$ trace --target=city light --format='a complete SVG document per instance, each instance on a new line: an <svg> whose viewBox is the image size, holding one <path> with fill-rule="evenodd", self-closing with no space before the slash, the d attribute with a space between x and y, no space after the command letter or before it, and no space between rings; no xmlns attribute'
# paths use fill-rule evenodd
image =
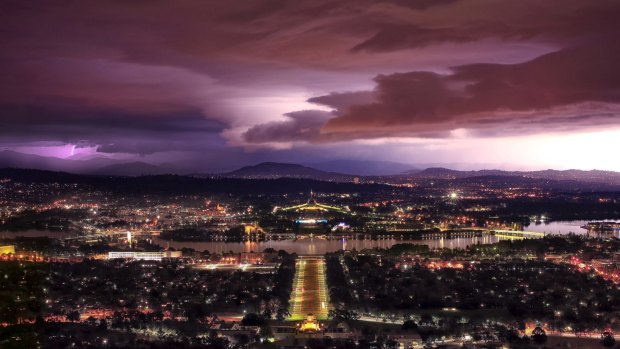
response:
<svg viewBox="0 0 620 349"><path fill-rule="evenodd" d="M620 324L620 77L620 1L357 0L151 1L41 1L3 1L0 36L0 348L200 348L241 349L616 348Z"/></svg>

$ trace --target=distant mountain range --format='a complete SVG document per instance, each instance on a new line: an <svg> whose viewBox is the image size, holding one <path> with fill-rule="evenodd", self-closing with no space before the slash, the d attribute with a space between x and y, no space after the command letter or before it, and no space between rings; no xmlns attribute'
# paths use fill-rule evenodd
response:
<svg viewBox="0 0 620 349"><path fill-rule="evenodd" d="M300 178L337 181L351 181L356 177L374 181L418 179L441 179L446 180L485 177L511 177L561 181L568 181L590 183L599 183L611 185L620 185L620 172L593 170L589 171L577 170L567 170L515 171L493 170L462 171L443 168L429 168L422 170L409 170L399 174L384 176L360 176L319 170L311 167L294 164L267 162L251 166L247 166L231 172L219 175L223 177L240 178L259 178L263 179L276 178Z"/></svg>
<svg viewBox="0 0 620 349"><path fill-rule="evenodd" d="M376 181L428 179L461 179L492 176L516 177L560 181L572 181L588 183L597 183L620 186L620 172L593 170L573 170L508 171L492 169L464 171L438 167L432 167L424 169L412 169L407 165L391 162L375 161L339 160L308 164L299 164L268 162L243 167L231 172L216 174L198 174L193 176L198 177L250 178L259 179L290 178L310 179L326 181L351 182L356 176L366 181ZM131 176L173 174L187 174L192 172L169 164L157 165L138 161L110 159L103 157L80 159L65 159L27 154L6 150L0 152L0 168L15 168L60 171L78 174L89 174L119 176Z"/></svg>
<svg viewBox="0 0 620 349"><path fill-rule="evenodd" d="M571 169L572 170L551 170L553 169L534 171L515 171L493 170L461 171L444 168L428 168L423 170L414 170L406 171L403 175L416 178L457 179L490 176L506 176L565 181L576 181L594 183L601 183L615 185L620 185L620 173L612 171L591 170L587 171Z"/></svg>
<svg viewBox="0 0 620 349"><path fill-rule="evenodd" d="M368 193L389 192L393 190L391 186L380 184L369 184L359 185L349 182L340 182L298 178L259 179L227 178L212 176L204 178L199 178L192 176L169 175L129 176L110 176L77 174L53 171L26 169L0 168L0 179L8 179L25 183L67 183L83 185L96 190L101 190L122 195L170 195L189 194L193 195L204 194L272 194L307 193L313 190L317 192L347 193L354 192Z"/></svg>
<svg viewBox="0 0 620 349"><path fill-rule="evenodd" d="M119 160L102 157L98 157L81 160L73 160L27 154L6 150L0 152L0 168L18 168L68 172L79 174L93 174L119 176L134 176L172 173L176 172L168 167L154 165L143 162L127 160Z"/></svg>
<svg viewBox="0 0 620 349"><path fill-rule="evenodd" d="M572 192L620 192L620 174L615 172L595 171L534 171L525 175L515 175L508 171L457 171L433 168L419 171L414 174L376 177L360 177L360 185L352 183L355 177L349 175L322 171L299 165L272 163L253 165L222 175L185 176L181 175L118 176L82 174L53 171L26 169L0 168L0 178L10 178L26 182L53 182L86 184L100 189L128 193L157 193L161 194L184 193L283 193L308 191L312 189L318 191L344 192L393 191L393 184L417 181L421 188L430 185L435 188L469 187L483 185L489 188L523 187ZM538 178L539 175L547 175L555 178Z"/></svg>

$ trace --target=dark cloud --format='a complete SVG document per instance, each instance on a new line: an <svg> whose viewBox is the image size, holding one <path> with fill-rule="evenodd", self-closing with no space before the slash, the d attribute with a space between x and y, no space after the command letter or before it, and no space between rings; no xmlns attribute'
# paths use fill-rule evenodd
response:
<svg viewBox="0 0 620 349"><path fill-rule="evenodd" d="M433 7L442 6L451 4L455 3L461 0L387 0L386 2L413 9L420 10L426 10Z"/></svg>
<svg viewBox="0 0 620 349"><path fill-rule="evenodd" d="M360 91L356 92L352 92L332 93L328 95L321 96L308 99L308 102L316 104L323 105L336 109L343 109L353 105L362 104L374 100L374 92L370 91Z"/></svg>
<svg viewBox="0 0 620 349"><path fill-rule="evenodd" d="M613 42L619 35L620 4L614 0L557 2L533 0L499 2L488 0L321 0L307 1L253 0L234 2L99 1L31 2L5 0L0 18L0 143L67 142L81 146L98 145L102 152L154 153L173 150L201 151L248 143L310 142L315 143L351 139L410 135L433 138L446 137L456 128L471 128L482 134L505 125L516 130L532 130L559 127L560 123L575 125L600 125L614 123L618 89L618 45ZM343 91L312 98L307 101L333 108L334 112L286 109L300 104L302 96L323 94L330 90ZM492 55L502 46L522 43L509 58ZM540 45L539 52L558 51L530 61L534 49L527 45ZM377 73L375 91L357 91ZM436 64L431 68L415 66L419 60ZM474 62L507 62L520 64L463 64ZM264 123L285 112L283 121ZM447 65L459 65L446 75Z"/></svg>
<svg viewBox="0 0 620 349"><path fill-rule="evenodd" d="M557 51L527 62L509 65L493 64L478 64L455 67L453 74L443 75L426 72L412 72L378 76L375 80L377 84L374 94L379 101L372 103L359 104L340 109L338 116L328 121L322 128L322 134L336 133L351 134L362 137L366 133L373 136L394 134L396 128L413 135L432 131L462 128L477 128L484 124L497 126L526 123L531 126L530 132L546 131L538 125L567 124L566 119L557 118L555 108L574 106L573 114L583 108L583 123L577 123L578 117L571 117L571 126L580 127L592 118L592 108L605 110L600 105L584 104L588 102L611 103L620 103L620 67L616 64L620 59L620 47L609 42L601 42ZM536 116L523 116L517 112L536 111ZM620 123L619 117L606 118L608 123ZM330 105L337 105L335 101L330 101Z"/></svg>
<svg viewBox="0 0 620 349"><path fill-rule="evenodd" d="M78 147L99 146L101 152L118 153L116 152L146 154L162 151L187 150L203 150L224 144L220 134L226 126L218 122L205 119L200 111L188 110L183 112L156 114L139 114L122 110L74 108L70 109L48 109L41 107L18 107L5 105L0 107L2 111L2 127L0 131L0 143L21 143L38 142L42 140L74 144Z"/></svg>
<svg viewBox="0 0 620 349"><path fill-rule="evenodd" d="M374 29L374 34L352 47L352 51L382 52L418 48L440 43L462 43L488 39L495 39L505 41L529 41L536 40L564 45L603 36L617 37L620 33L617 19L620 15L620 5L614 0L596 2L566 1L560 5L549 1L491 2L471 0L461 2L449 8L442 8L437 11L409 16L395 16L388 20L381 18L371 19L367 27Z"/></svg>
<svg viewBox="0 0 620 349"><path fill-rule="evenodd" d="M376 52L397 50L411 48L415 48L427 46L433 43L444 42L462 43L474 41L480 39L480 36L472 33L463 32L449 28L441 28L437 29L431 28L426 28L415 25L399 24L384 24L372 37L354 46L351 50L352 52L367 51L372 51Z"/></svg>
<svg viewBox="0 0 620 349"><path fill-rule="evenodd" d="M412 136L426 138L450 138L454 129L469 129L472 136L492 136L524 133L528 134L552 131L572 131L584 128L597 128L620 123L620 68L617 64L620 59L620 48L609 41L600 41L565 49L518 64L476 64L454 67L451 75L428 72L414 72L380 75L375 78L376 87L374 91L335 93L309 99L310 102L335 108L334 114L304 111L302 120L295 119L256 126L246 133L246 141L255 143L300 141L323 142L348 139L399 136Z"/></svg>
<svg viewBox="0 0 620 349"><path fill-rule="evenodd" d="M243 134L243 138L248 142L253 143L285 142L305 141L317 139L319 135L319 128L330 118L334 116L331 113L317 110L305 110L286 114L286 120L273 122L257 125L251 128Z"/></svg>

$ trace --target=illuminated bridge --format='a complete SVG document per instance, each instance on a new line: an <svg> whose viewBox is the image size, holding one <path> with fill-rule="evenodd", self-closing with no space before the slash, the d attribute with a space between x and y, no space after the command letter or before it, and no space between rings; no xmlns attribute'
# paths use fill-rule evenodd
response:
<svg viewBox="0 0 620 349"><path fill-rule="evenodd" d="M513 239L535 239L542 238L547 234L540 232L521 231L513 230L509 230L491 229L479 227L470 227L459 230L455 229L440 229L440 232L433 232L422 235L423 239L439 239L449 237L454 237L458 238L465 237L474 237L482 235L493 235L500 238Z"/></svg>
<svg viewBox="0 0 620 349"><path fill-rule="evenodd" d="M299 256L296 262L296 270L290 302L290 311L291 315L289 320L294 321L299 321L305 319L309 313L315 315L317 320L325 320L328 318L329 306L329 301L325 275L325 262L323 256Z"/></svg>
<svg viewBox="0 0 620 349"><path fill-rule="evenodd" d="M522 231L502 230L491 230L490 233L496 236L501 238L516 239L520 239L543 238L545 235L545 233L535 232Z"/></svg>

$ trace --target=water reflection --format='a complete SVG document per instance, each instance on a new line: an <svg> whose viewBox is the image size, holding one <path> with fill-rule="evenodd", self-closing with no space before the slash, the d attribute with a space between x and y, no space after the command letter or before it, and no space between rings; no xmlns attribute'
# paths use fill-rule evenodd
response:
<svg viewBox="0 0 620 349"><path fill-rule="evenodd" d="M432 248L465 248L468 246L476 244L487 244L499 241L498 237L492 236L484 236L480 237L447 239L427 240L408 240L386 239L373 240L339 239L328 240L313 238L302 239L294 241L292 240L274 240L259 242L256 241L239 243L235 242L188 242L168 241L157 239L154 242L166 247L167 243L176 249L187 248L192 248L198 251L202 251L207 250L213 253L232 252L236 253L245 252L259 252L269 248L277 250L283 249L290 253L294 252L302 255L323 254L340 250L359 250L373 248L388 248L398 243L408 243L422 245L428 245Z"/></svg>
<svg viewBox="0 0 620 349"><path fill-rule="evenodd" d="M230 242L170 242L170 246L178 249L185 247L192 248L199 251L207 250L211 252L258 252L270 247L276 250L282 249L300 254L322 254L339 250L360 250L370 248L388 248L398 243L407 243L423 245L427 245L431 248L463 249L469 246L477 244L488 244L497 242L503 239L495 236L484 235L480 237L427 240L407 240L387 239L371 240L343 239L326 240L315 238L300 239L296 241L288 240L275 240L271 241L238 243ZM523 229L527 231L564 235L569 233L586 234L587 230L580 227L587 225L588 221L558 221L541 224L531 224ZM167 245L165 241L156 239L156 242L163 246Z"/></svg>
<svg viewBox="0 0 620 349"><path fill-rule="evenodd" d="M529 226L525 226L524 230L528 231L545 233L548 234L554 234L565 235L570 233L579 234L586 234L587 230L581 227L588 224L588 221L555 221L548 223L530 224Z"/></svg>
<svg viewBox="0 0 620 349"><path fill-rule="evenodd" d="M477 237L428 240L410 240L382 239L376 240L340 239L326 240L318 238L310 238L295 240L273 240L261 242L249 241L240 243L236 242L183 242L155 239L153 241L163 247L168 246L178 249L186 247L201 251L207 250L213 253L236 252L259 252L267 248L280 249L301 254L323 254L340 250L359 250L371 248L388 248L398 243L408 243L422 245L427 245L431 248L446 248L450 249L461 248L476 244L488 244L498 242L500 238L488 235ZM587 225L588 221L559 221L543 224L531 224L523 229L527 231L540 232L551 234L566 234L571 233L586 234L587 230L581 227ZM4 231L0 232L0 238L13 238L17 236L33 237L46 236L53 238L60 238L77 236L76 232L54 232L42 230L27 230L29 231L13 232Z"/></svg>
<svg viewBox="0 0 620 349"><path fill-rule="evenodd" d="M549 234L565 235L572 233L580 235L584 234L588 234L592 236L610 237L613 236L618 237L618 232L614 232L610 231L604 232L594 230L590 231L583 227L587 227L588 223L593 222L615 222L615 219L604 219L602 220L598 220L588 221L584 220L574 221L556 221L548 223L531 224L528 226L524 227L524 230Z"/></svg>

